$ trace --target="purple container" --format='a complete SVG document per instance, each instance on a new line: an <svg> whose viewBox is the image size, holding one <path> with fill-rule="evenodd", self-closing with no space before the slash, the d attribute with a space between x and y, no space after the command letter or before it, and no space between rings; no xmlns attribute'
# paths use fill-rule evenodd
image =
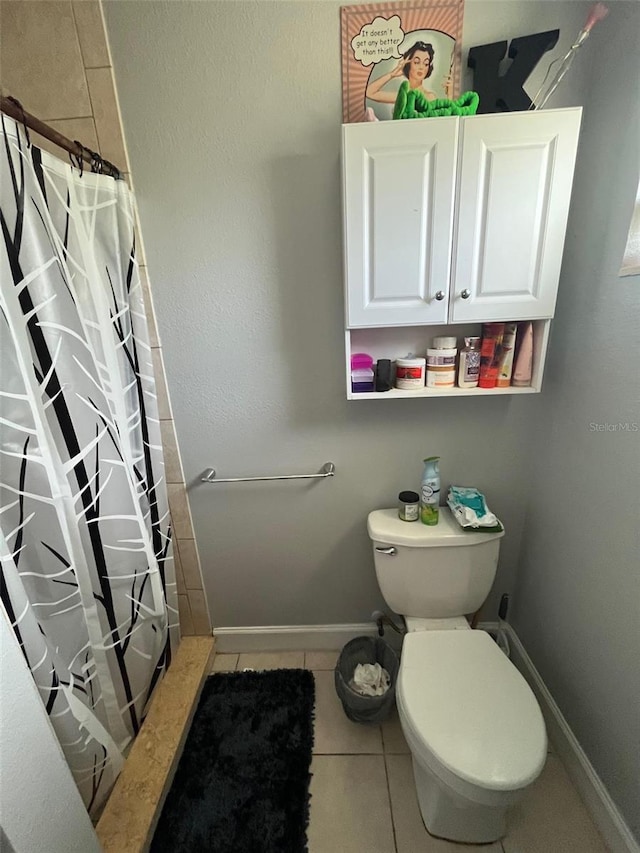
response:
<svg viewBox="0 0 640 853"><path fill-rule="evenodd" d="M370 368L364 368L352 369L351 374L351 385L353 393L357 393L374 392L374 371Z"/></svg>

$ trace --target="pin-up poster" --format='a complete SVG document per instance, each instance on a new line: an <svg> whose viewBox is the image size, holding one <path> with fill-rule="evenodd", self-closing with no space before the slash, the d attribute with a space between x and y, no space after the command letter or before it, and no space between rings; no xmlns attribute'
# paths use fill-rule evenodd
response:
<svg viewBox="0 0 640 853"><path fill-rule="evenodd" d="M394 4L366 4L341 7L343 110L343 122L348 123L365 121L369 107L379 120L391 119L397 94L403 81L407 80L409 88L422 90L426 98L455 98L460 94L461 46L464 0L424 0L424 2L406 2Z"/></svg>

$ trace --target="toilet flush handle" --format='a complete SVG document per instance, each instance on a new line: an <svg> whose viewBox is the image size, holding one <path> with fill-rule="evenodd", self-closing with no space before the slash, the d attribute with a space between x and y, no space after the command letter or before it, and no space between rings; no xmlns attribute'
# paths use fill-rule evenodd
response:
<svg viewBox="0 0 640 853"><path fill-rule="evenodd" d="M376 546L375 551L379 553L384 554L391 556L397 556L397 550L394 546L388 547L382 547Z"/></svg>

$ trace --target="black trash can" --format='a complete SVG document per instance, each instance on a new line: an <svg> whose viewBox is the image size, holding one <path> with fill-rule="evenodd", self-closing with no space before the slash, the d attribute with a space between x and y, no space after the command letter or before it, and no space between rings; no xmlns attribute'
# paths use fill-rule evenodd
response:
<svg viewBox="0 0 640 853"><path fill-rule="evenodd" d="M399 659L392 647L381 638L362 636L349 641L342 650L334 670L335 688L348 718L356 722L380 722L386 719L392 711L395 700L395 689L399 667ZM355 691L349 686L357 664L371 664L378 663L389 673L390 687L383 696L366 696Z"/></svg>

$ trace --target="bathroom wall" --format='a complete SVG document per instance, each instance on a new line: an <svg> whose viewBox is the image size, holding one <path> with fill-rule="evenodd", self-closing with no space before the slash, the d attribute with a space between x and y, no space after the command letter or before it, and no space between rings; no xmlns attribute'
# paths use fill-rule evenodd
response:
<svg viewBox="0 0 640 853"><path fill-rule="evenodd" d="M640 480L640 276L618 278L638 182L640 142L640 4L616 2L587 47L597 58L586 103L572 214L545 391L539 402L533 467L512 622L586 753L629 824L640 837L640 549L638 487Z"/></svg>
<svg viewBox="0 0 640 853"><path fill-rule="evenodd" d="M120 117L111 61L100 4L94 0L79 0L75 2L41 2L37 0L1 0L0 5L0 86L4 95L17 97L27 110L73 140L78 140L119 167L131 186L132 180ZM161 344L156 325L143 243L138 227L138 254L149 323L156 375L168 490L175 535L174 548L182 634L210 634L210 624L182 469L164 371ZM66 160L65 152L37 134L31 134L33 142Z"/></svg>
<svg viewBox="0 0 640 853"><path fill-rule="evenodd" d="M340 166L341 84L339 2L105 2L105 15L147 247L175 417L207 589L216 626L352 623L365 621L380 605L365 522L369 510L396 504L398 491L419 485L424 455L441 454L443 482L478 485L507 526L498 578L485 612L494 617L500 593L513 588L531 461L529 449L539 398L345 401ZM585 4L536 2L468 3L464 39L466 46L561 26L565 49L584 19ZM337 473L333 480L201 486L200 473L212 465L221 477L317 471L325 461L335 461ZM581 56L572 81L560 92L555 106L580 103Z"/></svg>

